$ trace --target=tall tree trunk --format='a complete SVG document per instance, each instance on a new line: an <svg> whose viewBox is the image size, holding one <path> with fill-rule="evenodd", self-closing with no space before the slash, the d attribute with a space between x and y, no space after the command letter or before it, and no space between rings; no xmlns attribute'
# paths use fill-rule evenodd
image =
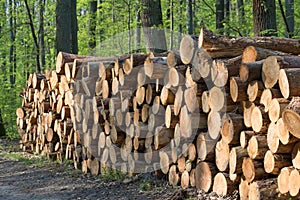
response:
<svg viewBox="0 0 300 200"><path fill-rule="evenodd" d="M224 17L226 24L228 24L230 20L230 0L225 0L224 5L225 8ZM225 35L229 35L229 29L227 25L225 25L225 31L224 29Z"/></svg>
<svg viewBox="0 0 300 200"><path fill-rule="evenodd" d="M244 0L237 0L237 4L238 14L239 24L242 24L240 25L244 24L245 20L245 13L244 4ZM242 37L243 35L244 37L245 32L246 31L241 30L240 32Z"/></svg>
<svg viewBox="0 0 300 200"><path fill-rule="evenodd" d="M174 22L173 7L173 0L170 0L170 48L168 49L172 50L173 48L174 32Z"/></svg>
<svg viewBox="0 0 300 200"><path fill-rule="evenodd" d="M71 21L71 34L70 38L71 42L70 46L71 50L71 53L76 54L78 54L78 27L77 14L77 1L75 0L71 0L71 9L70 13Z"/></svg>
<svg viewBox="0 0 300 200"><path fill-rule="evenodd" d="M15 19L15 3L13 0L9 0L9 17L10 35L10 52L9 56L10 68L10 84L13 85L15 84L16 60L16 51L15 42L16 38Z"/></svg>
<svg viewBox="0 0 300 200"><path fill-rule="evenodd" d="M36 65L36 70L37 72L41 72L40 59L40 44L39 46L38 35L37 37L34 25L34 22L29 5L27 0L24 0L25 5L27 12L29 20L29 24L30 28L34 43L35 47Z"/></svg>
<svg viewBox="0 0 300 200"><path fill-rule="evenodd" d="M254 35L257 36L276 36L277 29L276 22L276 13L275 0L253 0L253 7L254 27Z"/></svg>
<svg viewBox="0 0 300 200"><path fill-rule="evenodd" d="M89 43L90 52L94 51L93 50L96 46L96 27L97 9L97 0L93 0L89 2L89 12L90 10L89 17Z"/></svg>
<svg viewBox="0 0 300 200"><path fill-rule="evenodd" d="M288 26L289 32L287 33L289 37L293 37L294 33L294 0L285 0L286 13L286 17Z"/></svg>
<svg viewBox="0 0 300 200"><path fill-rule="evenodd" d="M224 0L216 0L216 30L221 34L225 33L224 32L224 27L223 23L224 19L224 8L225 10Z"/></svg>
<svg viewBox="0 0 300 200"><path fill-rule="evenodd" d="M182 10L183 0L180 0L179 3L179 11L178 9L179 16L178 31L178 47L179 47L181 42L183 30L182 29Z"/></svg>
<svg viewBox="0 0 300 200"><path fill-rule="evenodd" d="M45 0L39 0L40 12L39 21L40 19L39 34L39 46L40 62L40 66L42 70L45 66L46 61L45 60L45 51L44 34L44 16L45 4Z"/></svg>
<svg viewBox="0 0 300 200"><path fill-rule="evenodd" d="M131 1L129 0L126 2L128 7L127 13L128 12L127 24L128 34L128 53L132 52L131 51Z"/></svg>
<svg viewBox="0 0 300 200"><path fill-rule="evenodd" d="M193 34L193 13L192 0L186 0L186 6L187 22L187 33L189 34Z"/></svg>
<svg viewBox="0 0 300 200"><path fill-rule="evenodd" d="M140 50L141 46L140 47L141 39L141 20L140 9L138 1L137 2L135 7L136 17L136 24L137 22L136 31L136 46L135 48L137 52Z"/></svg>
<svg viewBox="0 0 300 200"><path fill-rule="evenodd" d="M71 13L71 4L72 0L57 0L56 3L56 47L57 53L60 51L67 52L71 53Z"/></svg>
<svg viewBox="0 0 300 200"><path fill-rule="evenodd" d="M151 52L158 53L163 52L167 50L166 40L165 33L163 27L162 15L161 6L161 1L159 0L139 0L141 1L142 9L142 25L145 39L146 43L146 48L148 52L153 51Z"/></svg>
<svg viewBox="0 0 300 200"><path fill-rule="evenodd" d="M2 116L2 113L0 108L0 136L5 136L6 135L6 131L4 123Z"/></svg>

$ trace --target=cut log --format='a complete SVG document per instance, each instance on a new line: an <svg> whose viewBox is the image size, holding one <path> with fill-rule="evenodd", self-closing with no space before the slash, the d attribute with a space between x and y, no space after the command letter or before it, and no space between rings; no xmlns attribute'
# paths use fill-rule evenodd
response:
<svg viewBox="0 0 300 200"><path fill-rule="evenodd" d="M260 81L253 81L249 83L247 90L248 97L249 101L253 102L258 98L260 98L262 93L264 89L263 83Z"/></svg>
<svg viewBox="0 0 300 200"><path fill-rule="evenodd" d="M266 88L272 88L277 82L279 77L279 73L280 67L275 56L269 56L264 62L262 68L262 79L264 84Z"/></svg>
<svg viewBox="0 0 300 200"><path fill-rule="evenodd" d="M167 65L170 67L174 67L180 65L182 65L183 64L180 57L180 53L177 51L169 51L166 59Z"/></svg>
<svg viewBox="0 0 300 200"><path fill-rule="evenodd" d="M294 136L298 138L300 138L300 115L299 117L300 111L300 97L294 97L286 108L287 109L283 111L282 116L283 121L286 127L290 133Z"/></svg>
<svg viewBox="0 0 300 200"><path fill-rule="evenodd" d="M231 97L234 102L247 101L248 99L247 91L248 85L247 83L242 81L239 77L231 77L230 80L230 93Z"/></svg>
<svg viewBox="0 0 300 200"><path fill-rule="evenodd" d="M182 105L183 99L183 91L181 86L179 86L177 90L175 95L174 106L174 112L175 116L178 116L179 113Z"/></svg>
<svg viewBox="0 0 300 200"><path fill-rule="evenodd" d="M256 132L263 132L267 131L267 125L269 122L268 114L263 111L261 107L254 107L251 112L251 121L252 129Z"/></svg>
<svg viewBox="0 0 300 200"><path fill-rule="evenodd" d="M198 163L195 169L195 180L196 188L199 189L204 190L202 191L208 192L211 190L213 179L217 172L217 170L213 163L203 162L199 162L201 163Z"/></svg>
<svg viewBox="0 0 300 200"><path fill-rule="evenodd" d="M184 64L190 64L192 61L196 51L198 49L196 41L191 37L191 36L187 35L186 36L185 35L181 41L180 46L180 55L181 59Z"/></svg>
<svg viewBox="0 0 300 200"><path fill-rule="evenodd" d="M234 147L230 150L229 161L229 174L241 174L242 172L242 166L243 158L247 156L248 156L247 150L244 148L240 146L238 147Z"/></svg>
<svg viewBox="0 0 300 200"><path fill-rule="evenodd" d="M248 82L256 80L261 80L262 72L262 67L264 60L260 60L262 61L250 62L242 63L240 67L239 76L241 80L245 82L248 81Z"/></svg>
<svg viewBox="0 0 300 200"><path fill-rule="evenodd" d="M269 117L272 123L273 122L277 122L279 118L280 117L281 117L283 110L287 107L290 102L290 101L283 99L277 99L279 98L275 99L276 98L272 99L272 100L269 105L269 112L268 110Z"/></svg>
<svg viewBox="0 0 300 200"><path fill-rule="evenodd" d="M300 94L300 90L299 88L300 84L298 76L299 78L300 74L300 69L298 68L291 68L287 69L281 69L279 73L278 71L279 83L279 85L281 93L284 98L288 98L293 96L297 96Z"/></svg>
<svg viewBox="0 0 300 200"><path fill-rule="evenodd" d="M250 158L255 159L263 159L266 152L267 152L268 148L267 138L266 135L255 135L254 137L253 135L249 141L247 149L248 154Z"/></svg>
<svg viewBox="0 0 300 200"><path fill-rule="evenodd" d="M290 174L293 168L291 167L285 167L281 169L277 179L278 185L278 189L281 194L285 194L289 192L289 180Z"/></svg>
<svg viewBox="0 0 300 200"><path fill-rule="evenodd" d="M200 49L197 49L192 61L193 66L195 71L199 73L199 74L202 78L206 78L209 77L210 72L213 65L212 60L210 56L203 48L198 48Z"/></svg>
<svg viewBox="0 0 300 200"><path fill-rule="evenodd" d="M293 169L290 173L289 180L288 179L289 194L294 197L295 196L299 193L300 183L300 175L298 170L297 169Z"/></svg>
<svg viewBox="0 0 300 200"><path fill-rule="evenodd" d="M286 167L291 166L292 162L291 161L291 155L289 154L274 154L269 150L268 150L265 155L264 160L264 168L267 173L278 175L283 167Z"/></svg>
<svg viewBox="0 0 300 200"><path fill-rule="evenodd" d="M295 169L300 169L300 142L298 142L294 147L292 153L292 159L293 167L297 168Z"/></svg>
<svg viewBox="0 0 300 200"><path fill-rule="evenodd" d="M199 48L201 47L207 50L211 57L232 57L236 56L241 55L243 51L246 47L251 45L257 47L264 48L276 51L280 51L288 53L296 54L296 55L300 54L299 45L299 41L295 39L280 38L266 37L231 37L216 35L212 32L208 30L204 29L200 31L199 42Z"/></svg>
<svg viewBox="0 0 300 200"><path fill-rule="evenodd" d="M234 186L233 182L229 179L229 175L224 173L219 172L214 178L213 188L213 192L220 196L224 196L228 194L231 194L234 190Z"/></svg>
<svg viewBox="0 0 300 200"><path fill-rule="evenodd" d="M230 154L229 145L222 140L218 141L220 142L217 142L215 150L215 159L216 165L219 171L223 172L224 171L228 169L229 157L230 157L229 154Z"/></svg>
<svg viewBox="0 0 300 200"><path fill-rule="evenodd" d="M208 115L207 121L208 131L209 136L213 139L217 139L220 134L221 126L222 125L221 122L221 117L219 112L211 111Z"/></svg>
<svg viewBox="0 0 300 200"><path fill-rule="evenodd" d="M177 185L180 179L178 174L176 170L176 165L172 165L169 170L168 176L168 180L170 185L175 186Z"/></svg>
<svg viewBox="0 0 300 200"><path fill-rule="evenodd" d="M249 182L245 180L241 179L241 181L239 185L239 191L240 199L243 200L247 200L250 198L248 197L249 191Z"/></svg>
<svg viewBox="0 0 300 200"><path fill-rule="evenodd" d="M207 161L211 162L215 161L215 151L214 153L215 148L216 140L211 139L207 133L201 133L203 134L199 134L196 141L196 146L198 158L201 161Z"/></svg>
<svg viewBox="0 0 300 200"><path fill-rule="evenodd" d="M242 167L243 173L244 177L245 175L246 181L250 182L254 180L257 180L261 178L266 177L267 174L266 173L264 170L263 165L264 164L259 161L252 160L251 158L244 157Z"/></svg>
<svg viewBox="0 0 300 200"><path fill-rule="evenodd" d="M265 112L268 112L270 103L273 98L280 98L283 96L280 93L280 91L276 89L264 89L264 90L261 95L260 102L260 104L264 105L265 109L264 108Z"/></svg>
<svg viewBox="0 0 300 200"><path fill-rule="evenodd" d="M204 91L202 94L201 100L202 106L202 111L206 113L209 113L210 109L209 102L209 93L208 91Z"/></svg>
<svg viewBox="0 0 300 200"><path fill-rule="evenodd" d="M241 131L245 129L243 116L241 115L236 114L232 113L227 113L229 114L225 114L222 119L222 126L221 130L222 140L228 144L238 144L239 142L239 136Z"/></svg>
<svg viewBox="0 0 300 200"><path fill-rule="evenodd" d="M272 51L268 49L261 48L253 46L249 46L244 49L242 57L242 61L243 63L252 62L258 61L266 58L270 56L284 55L284 53Z"/></svg>

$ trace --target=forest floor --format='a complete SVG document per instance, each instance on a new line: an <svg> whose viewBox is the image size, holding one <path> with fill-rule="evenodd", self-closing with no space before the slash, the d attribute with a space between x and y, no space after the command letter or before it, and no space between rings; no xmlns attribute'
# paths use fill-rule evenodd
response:
<svg viewBox="0 0 300 200"><path fill-rule="evenodd" d="M14 140L0 139L0 199L11 200L19 200L64 199L119 199L165 199L163 200L172 199L237 199L237 191L233 195L226 198L219 197L213 193L207 194L195 189L182 190L179 186L175 188L168 185L167 180L159 179L151 174L142 174L129 178L125 176L122 178L114 178L110 176L92 176L88 174L84 174L79 170L75 170L71 162L65 162L61 164L47 159L43 157L19 151L18 140Z"/></svg>

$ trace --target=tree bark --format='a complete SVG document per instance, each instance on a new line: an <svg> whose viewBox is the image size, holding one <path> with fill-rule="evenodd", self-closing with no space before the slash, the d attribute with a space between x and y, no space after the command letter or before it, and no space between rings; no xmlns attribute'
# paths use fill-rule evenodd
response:
<svg viewBox="0 0 300 200"><path fill-rule="evenodd" d="M71 26L72 21L71 19L72 15L71 14L72 7L71 6L73 1L69 0L57 0L56 3L56 47L57 53L61 51L70 53L72 52L71 43L71 31L72 33Z"/></svg>
<svg viewBox="0 0 300 200"><path fill-rule="evenodd" d="M148 52L160 53L166 51L167 49L165 34L164 30L162 28L163 24L162 17L161 2L160 0L156 1L152 0L140 0L143 9L142 12L142 25L145 37L146 44L146 48Z"/></svg>
<svg viewBox="0 0 300 200"><path fill-rule="evenodd" d="M89 45L90 51L94 51L93 50L96 46L96 26L97 8L97 0L93 0L89 2L89 12L90 10L89 17Z"/></svg>
<svg viewBox="0 0 300 200"><path fill-rule="evenodd" d="M275 36L277 35L276 18L276 13L275 0L253 0L253 7L254 27L254 35L257 36Z"/></svg>

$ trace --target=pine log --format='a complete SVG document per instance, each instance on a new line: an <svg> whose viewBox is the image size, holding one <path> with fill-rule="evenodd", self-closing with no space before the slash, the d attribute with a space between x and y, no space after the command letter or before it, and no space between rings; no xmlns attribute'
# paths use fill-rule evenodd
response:
<svg viewBox="0 0 300 200"><path fill-rule="evenodd" d="M240 146L236 147L234 147L230 150L229 161L229 174L241 174L242 172L242 166L243 158L247 156L248 156L247 150L244 148Z"/></svg>
<svg viewBox="0 0 300 200"><path fill-rule="evenodd" d="M257 47L278 51L295 54L297 55L300 54L299 45L299 41L295 39L280 38L266 37L231 37L216 35L212 32L203 28L200 33L199 40L199 48L201 47L207 50L211 57L232 57L236 56L241 55L243 51L246 47L251 45Z"/></svg>
<svg viewBox="0 0 300 200"><path fill-rule="evenodd" d="M278 185L278 189L281 194L285 194L289 192L289 180L290 174L293 169L293 167L285 167L281 169L277 179Z"/></svg>
<svg viewBox="0 0 300 200"><path fill-rule="evenodd" d="M164 77L168 70L168 66L166 65L165 61L159 60L154 60L149 57L147 59L146 57L144 64L144 68L146 76L147 76L151 79L160 79Z"/></svg>
<svg viewBox="0 0 300 200"><path fill-rule="evenodd" d="M224 171L228 169L229 159L230 156L228 155L230 154L229 145L221 139L219 142L217 142L215 150L215 159L216 165L219 171L223 172Z"/></svg>
<svg viewBox="0 0 300 200"><path fill-rule="evenodd" d="M183 99L183 93L182 86L179 86L177 90L175 95L174 106L174 112L175 116L178 116L179 113L182 105Z"/></svg>
<svg viewBox="0 0 300 200"><path fill-rule="evenodd" d="M168 180L170 185L175 186L177 185L180 179L178 174L176 170L176 165L172 165L169 170L168 176Z"/></svg>
<svg viewBox="0 0 300 200"><path fill-rule="evenodd" d="M262 93L264 89L263 83L260 81L253 81L249 83L247 90L248 97L249 101L253 102L258 98L260 98Z"/></svg>
<svg viewBox="0 0 300 200"><path fill-rule="evenodd" d="M196 167L195 170L195 180L196 188L198 189L202 189L203 191L208 192L211 190L213 179L217 172L217 170L213 163L203 162L199 162Z"/></svg>
<svg viewBox="0 0 300 200"><path fill-rule="evenodd" d="M261 107L254 107L251 112L251 121L252 129L256 132L263 132L267 131L267 126L270 120L269 120L267 112L266 114Z"/></svg>
<svg viewBox="0 0 300 200"><path fill-rule="evenodd" d="M235 187L233 183L229 178L229 175L224 173L219 172L214 178L213 188L213 192L220 196L224 196L228 194L230 194L234 191Z"/></svg>
<svg viewBox="0 0 300 200"><path fill-rule="evenodd" d="M194 68L193 69L197 72L198 72L201 77L207 79L205 78L209 77L210 72L213 65L212 60L209 54L202 48L198 48L200 49L197 49L194 55L192 62Z"/></svg>
<svg viewBox="0 0 300 200"><path fill-rule="evenodd" d="M282 198L278 198L278 194L277 187L276 183L273 181L256 181L249 184L249 199L253 200L266 199L270 199L274 198L279 199L285 199L284 197Z"/></svg>
<svg viewBox="0 0 300 200"><path fill-rule="evenodd" d="M230 80L230 94L233 101L236 102L244 101L248 100L247 90L248 86L248 84L244 82L238 77L231 77Z"/></svg>
<svg viewBox="0 0 300 200"><path fill-rule="evenodd" d="M239 185L239 191L240 199L243 200L247 200L249 199L248 194L249 196L249 182L246 180L241 179L241 181Z"/></svg>
<svg viewBox="0 0 300 200"><path fill-rule="evenodd" d="M279 77L279 73L280 67L275 56L268 56L270 57L266 58L263 64L262 69L262 79L266 88L272 88L277 82Z"/></svg>
<svg viewBox="0 0 300 200"><path fill-rule="evenodd" d="M245 157L243 160L242 168L243 172L243 174L248 182L250 182L254 180L257 180L266 176L266 172L264 170L263 165L264 164L259 161L253 160L250 158Z"/></svg>
<svg viewBox="0 0 300 200"><path fill-rule="evenodd" d="M264 168L267 173L269 173L277 175L281 172L279 171L284 167L286 167L291 166L292 162L291 161L291 155L289 154L274 154L269 150L268 150L265 155L264 160Z"/></svg>
<svg viewBox="0 0 300 200"><path fill-rule="evenodd" d="M293 167L297 168L295 169L300 169L300 142L296 143L293 149L292 154L292 159Z"/></svg>
<svg viewBox="0 0 300 200"><path fill-rule="evenodd" d="M258 47L253 46L249 46L244 49L242 57L242 61L243 63L259 61L260 60L262 60L270 56L285 55L287 54L285 54L280 52L276 52L271 50Z"/></svg>
<svg viewBox="0 0 300 200"><path fill-rule="evenodd" d="M298 169L294 169L290 172L289 181L288 179L289 194L294 197L295 196L299 193L300 183L300 176L299 171Z"/></svg>
<svg viewBox="0 0 300 200"><path fill-rule="evenodd" d="M240 79L245 82L248 81L248 82L256 80L261 80L262 76L262 67L264 60L258 60L260 61L252 62L245 62L241 64L239 74Z"/></svg>
<svg viewBox="0 0 300 200"><path fill-rule="evenodd" d="M300 115L299 117L300 111L300 98L298 97L294 97L291 101L290 103L283 112L282 114L282 118L286 127L290 133L294 136L298 138L300 138Z"/></svg>
<svg viewBox="0 0 300 200"><path fill-rule="evenodd" d="M273 98L280 98L283 96L279 93L281 92L277 89L264 89L264 90L261 95L260 102L260 104L264 105L265 109L264 108L265 112L268 112L270 103L271 102Z"/></svg>
<svg viewBox="0 0 300 200"><path fill-rule="evenodd" d="M277 122L278 120L282 115L283 110L287 107L290 102L289 100L282 99L276 98L278 99L273 98L269 105L269 112L268 110L269 117L272 123L273 122Z"/></svg>
<svg viewBox="0 0 300 200"><path fill-rule="evenodd" d="M300 94L300 90L299 88L300 84L298 76L299 78L300 74L300 69L298 68L289 68L287 69L281 69L279 73L278 72L279 81L279 85L281 93L285 99L293 96L296 96Z"/></svg>
<svg viewBox="0 0 300 200"><path fill-rule="evenodd" d="M196 141L196 147L198 158L200 161L204 161L213 162L215 161L215 151L214 153L215 148L216 140L211 139L207 133L201 133L203 134L199 134Z"/></svg>
<svg viewBox="0 0 300 200"><path fill-rule="evenodd" d="M239 136L241 131L245 129L243 116L238 114L230 113L226 114L225 114L222 119L222 126L221 130L222 140L228 144L238 144L239 142Z"/></svg>
<svg viewBox="0 0 300 200"><path fill-rule="evenodd" d="M266 135L254 135L256 136L252 136L248 143L247 151L250 158L255 159L263 159L266 152L267 152L268 148L267 138Z"/></svg>
<svg viewBox="0 0 300 200"><path fill-rule="evenodd" d="M202 106L202 111L206 113L209 113L210 109L209 102L209 91L204 91L202 94L201 100Z"/></svg>
<svg viewBox="0 0 300 200"><path fill-rule="evenodd" d="M177 51L172 50L174 51L169 51L166 59L167 65L170 67L174 67L180 65L182 65L183 64L180 57L180 53Z"/></svg>
<svg viewBox="0 0 300 200"><path fill-rule="evenodd" d="M213 139L215 139L220 135L221 125L222 125L221 122L221 116L219 112L211 111L208 115L207 122L208 132L209 136Z"/></svg>
<svg viewBox="0 0 300 200"><path fill-rule="evenodd" d="M188 64L192 63L193 58L195 55L195 53L197 50L198 49L196 41L191 37L191 36L187 35L183 37L180 44L180 53L181 59L184 64Z"/></svg>

